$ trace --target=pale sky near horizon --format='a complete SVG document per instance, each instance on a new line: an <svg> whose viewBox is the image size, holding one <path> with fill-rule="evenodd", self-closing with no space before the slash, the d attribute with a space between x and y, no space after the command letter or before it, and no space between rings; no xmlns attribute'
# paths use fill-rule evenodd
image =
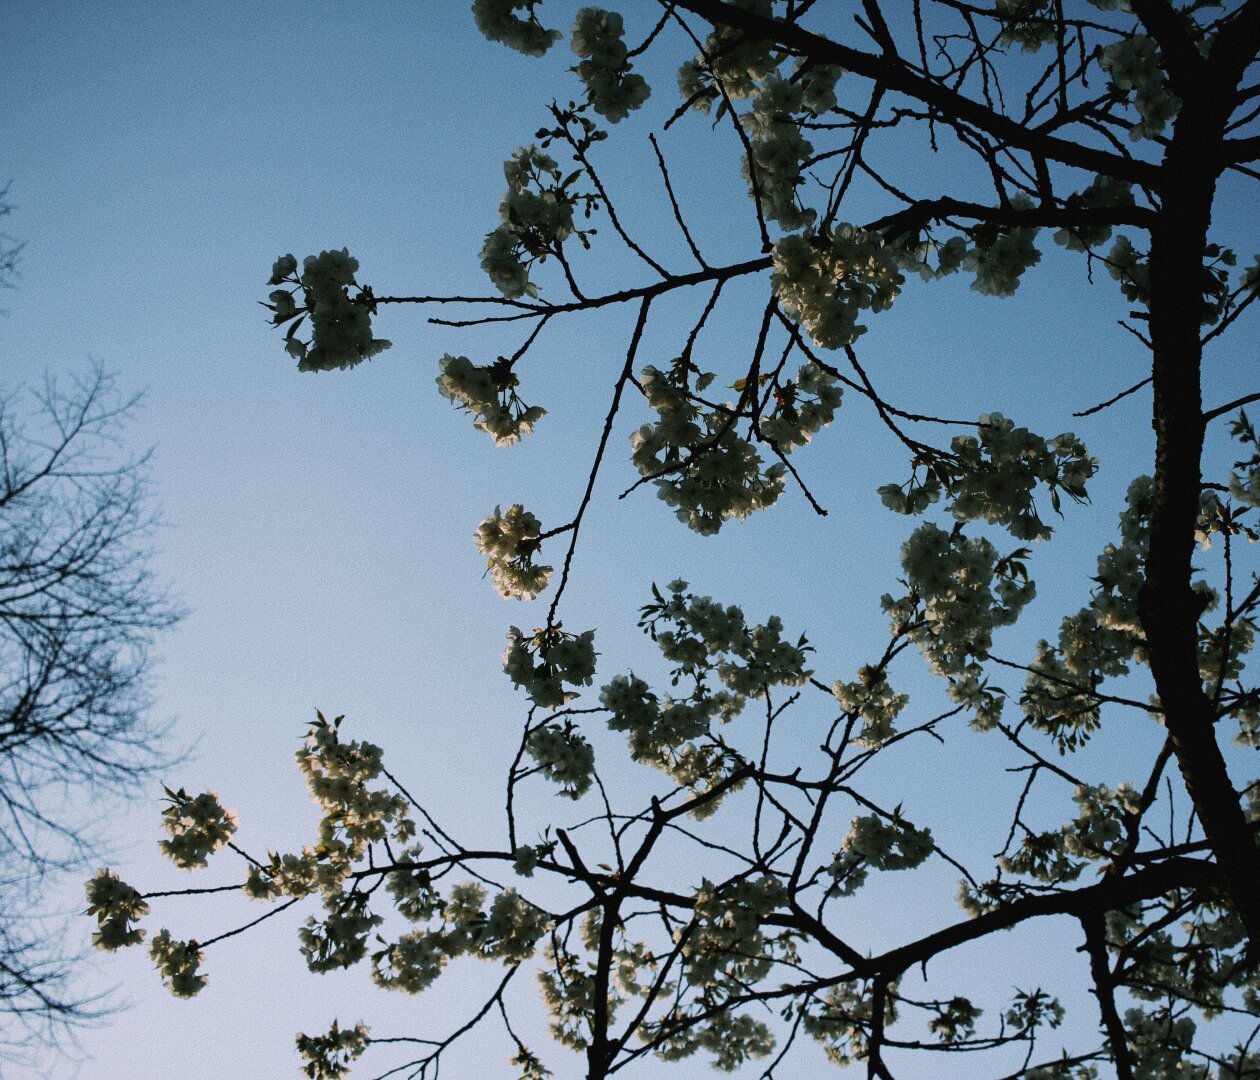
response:
<svg viewBox="0 0 1260 1080"><path fill-rule="evenodd" d="M533 438L499 451L436 391L437 358L447 351L487 360L518 345L522 333L428 327L429 309L383 309L376 327L395 347L351 372L300 376L259 306L273 259L347 245L378 294L489 294L476 252L495 220L504 158L546 121L545 103L579 93L566 43L538 62L481 39L464 0L423 3L0 2L0 181L13 179L6 230L27 242L19 289L0 297L0 379L6 384L80 372L92 357L147 399L129 434L135 448L155 446L154 482L166 525L155 538L155 567L192 614L158 644L154 714L171 722L172 786L215 790L241 814L240 844L251 850L291 850L310 840L315 817L291 757L314 710L347 715L350 735L383 745L387 764L461 837L499 842L502 782L526 710L499 668L506 626L541 624L549 592L532 608L499 599L482 576L472 530L497 505L521 501L552 528L575 510L634 320L625 309L546 328L522 373L526 397L550 410ZM836 424L795 460L830 515L819 519L793 490L772 510L709 540L688 533L648 488L617 500L634 478L625 439L649 414L634 400L619 420L560 614L569 629L599 628L600 680L653 663L634 623L653 583L679 578L760 620L775 612L814 643L820 679L850 678L886 635L878 596L896 586L898 547L912 526L882 509L874 488L907 474L869 408L850 394ZM1145 396L1084 422L1069 416L1141 378L1142 350L1114 323L1128 308L1108 281L1088 289L1082 264L1045 240L1046 259L1012 301L978 299L960 278L929 286L915 282L860 343L868 372L903 407L971 418L995 408L1046 435L1074 428L1103 461L1090 507L1074 507L1034 568L1043 588L1011 647L1024 650L1086 599L1094 555L1111 534L1125 488L1151 455ZM79 1035L78 1060L0 1067L4 1076L74 1075L86 1080L265 1078L297 1074L292 1034L365 1018L377 1034L435 1036L460 1024L499 969L462 963L421 998L386 995L372 987L365 966L325 977L308 976L296 949L294 912L208 953L209 986L191 1003L170 998L143 952L92 958L89 979L128 1007ZM996 851L1009 818L988 820L976 793L1019 790L996 743L962 732L949 754L924 746L878 777L884 793L973 851ZM698 117L662 137L686 213L713 262L758 255L755 228L731 140ZM670 65L686 52L676 40L653 63L654 100L598 148L614 197L647 243L677 268L689 268L646 140L677 103ZM141 890L233 881L231 863L188 878L157 858L157 786L134 804L102 807L99 833L113 867ZM732 288L719 325L702 343L703 360L724 375L744 358L761 284ZM1014 955L1032 968L997 981L1066 986L1079 959L1054 927L1031 927ZM168 899L146 925L204 938L261 909ZM656 310L639 365L673 357L701 296ZM444 1075L508 1076L506 1040L494 1034L463 1049ZM899 940L905 927L880 916L898 893L895 881L863 907L865 949ZM1083 760L1104 767L1158 734L1106 731ZM606 253L584 267L611 282L645 281L642 266ZM641 791L641 774L606 733L597 747L612 775ZM1224 351L1209 391L1224 398L1243 353ZM703 1059L674 1067L646 1063L646 1075L711 1076ZM953 872L929 877L941 890L929 919L951 908ZM551 1047L545 1057L560 1077L576 1075L573 1055ZM917 656L904 667L907 689L929 686ZM975 958L950 956L939 969L975 976ZM1246 209L1223 199L1224 225L1242 225ZM392 1064L384 1055L353 1075L374 1076ZM77 882L65 888L64 911L82 904ZM91 927L76 919L71 934L85 944ZM535 1007L529 984L518 996L526 1015ZM556 4L564 27L577 4ZM538 830L549 803L533 802Z"/></svg>

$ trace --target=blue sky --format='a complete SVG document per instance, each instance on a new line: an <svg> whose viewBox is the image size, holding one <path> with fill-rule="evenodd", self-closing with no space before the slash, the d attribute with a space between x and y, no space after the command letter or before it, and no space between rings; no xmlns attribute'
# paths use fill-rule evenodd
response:
<svg viewBox="0 0 1260 1080"><path fill-rule="evenodd" d="M160 646L155 712L173 722L170 750L190 749L167 782L217 792L241 814L240 843L250 850L295 848L308 840L315 820L291 756L315 709L344 714L453 831L494 840L503 779L525 709L498 668L506 626L540 624L545 612L500 600L484 580L471 532L494 505L522 501L551 528L575 509L635 314L619 310L546 328L522 373L527 397L550 410L535 436L511 451L497 450L436 392L437 358L449 350L485 360L516 347L521 332L432 328L418 309L388 309L376 323L394 349L351 372L299 376L257 304L274 257L348 245L378 293L488 293L475 253L495 220L504 158L546 120L545 102L578 94L564 58L532 61L479 38L465 3L4 4L0 180L12 178L10 231L28 241L20 290L2 297L0 374L6 382L79 372L94 357L147 400L129 435L135 447L155 446L154 479L167 525L156 537L155 566L192 613ZM770 512L707 541L689 534L648 490L617 500L634 478L624 440L648 413L633 401L618 425L560 614L568 628L598 627L602 677L652 664L633 625L651 582L680 577L759 620L775 611L816 645L820 678L850 678L885 634L877 597L893 587L906 522L882 510L874 489L907 473L869 409L852 400L798 463L830 515L822 520L792 491ZM1074 427L1103 461L1092 506L1071 509L1059 542L1038 553L1039 598L1008 651L1024 649L1084 600L1095 553L1113 530L1120 497L1151 451L1144 395L1084 424L1068 416L1141 378L1143 354L1116 322L1127 307L1107 283L1088 290L1082 263L1052 250L1013 301L982 300L961 280L910 287L860 344L871 378L903 407L969 418L994 407L1047 435ZM297 919L284 917L209 954L210 985L194 1003L171 1000L139 952L94 963L91 978L131 1006L80 1037L82 1078L292 1076L292 1033L365 1017L379 1034L435 1034L456 1025L493 971L461 967L418 1001L375 992L363 969L317 979L305 974L293 937ZM996 744L962 732L948 753L928 747L905 756L877 783L969 851L995 851L1006 821L977 841L978 791L1015 789ZM713 261L753 257L757 242L731 139L700 120L678 125L661 140L690 222ZM645 138L676 103L669 66L684 54L677 41L664 47L650 109L617 128L597 159L629 224L673 267L687 266ZM108 807L99 832L122 876L144 889L194 883L157 859L157 803ZM701 345L704 363L734 378L748 350L762 284L734 287ZM220 932L251 907L172 901L152 920L182 937ZM672 358L703 296L658 305L641 354L645 363ZM896 890L870 900L870 948L904 937L906 919L948 917L949 876L940 878L943 907L913 900L878 926ZM1079 961L1048 928L1022 938L1025 954L1047 958L1028 979L1051 985ZM595 256L579 264L596 281L638 284L645 275L603 236ZM1153 731L1102 735L1087 757L1113 783L1129 749ZM501 1075L507 1045L497 1035L454 1067ZM613 776L638 791L643 778L607 736L596 745ZM1208 400L1231 396L1243 353L1223 348ZM904 665L904 687L936 703L917 658ZM226 865L203 875L207 884L232 880ZM978 960L948 958L965 980ZM1226 196L1224 226L1243 217ZM697 1061L674 1075L708 1074Z"/></svg>

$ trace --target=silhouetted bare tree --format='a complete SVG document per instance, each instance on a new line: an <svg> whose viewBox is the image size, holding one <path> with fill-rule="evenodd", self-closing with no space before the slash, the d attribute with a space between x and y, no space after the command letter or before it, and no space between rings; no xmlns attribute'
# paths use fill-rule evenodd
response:
<svg viewBox="0 0 1260 1080"><path fill-rule="evenodd" d="M0 1041L11 1045L54 1033L57 1027L84 1017L92 1008L69 982L73 956L65 951L56 921L40 903L48 874L82 865L91 837L81 809L85 800L123 791L163 761L156 748L159 731L146 719L153 633L172 624L180 614L150 572L146 541L155 522L148 487L147 455L126 456L119 439L138 398L120 395L111 376L97 366L68 385L47 377L40 388L0 389L0 1010L8 1014Z"/></svg>

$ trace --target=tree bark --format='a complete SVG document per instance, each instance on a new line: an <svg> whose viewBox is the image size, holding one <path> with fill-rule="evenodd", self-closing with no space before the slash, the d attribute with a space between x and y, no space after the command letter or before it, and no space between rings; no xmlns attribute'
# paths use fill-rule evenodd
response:
<svg viewBox="0 0 1260 1080"><path fill-rule="evenodd" d="M1151 668L1178 766L1218 864L1226 893L1244 924L1254 952L1260 941L1260 852L1252 837L1213 728L1217 717L1198 673L1197 623L1203 607L1191 586L1194 539L1201 489L1201 460L1205 430L1200 386L1203 259L1217 183L1223 168L1221 150L1246 60L1254 54L1259 4L1252 2L1218 41L1229 46L1212 50L1204 80L1173 80L1185 97L1159 174L1160 208L1150 236L1150 328L1153 351L1153 424L1156 434L1155 487L1144 585L1139 596L1139 614L1148 643Z"/></svg>

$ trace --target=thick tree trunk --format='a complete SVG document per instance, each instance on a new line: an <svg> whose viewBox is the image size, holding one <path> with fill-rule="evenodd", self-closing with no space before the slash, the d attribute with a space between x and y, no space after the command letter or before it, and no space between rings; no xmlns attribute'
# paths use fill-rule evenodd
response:
<svg viewBox="0 0 1260 1080"><path fill-rule="evenodd" d="M1253 944L1260 943L1260 854L1247 827L1238 792L1230 780L1214 727L1216 716L1198 673L1197 624L1203 608L1191 587L1191 563L1201 487L1200 466L1204 435L1200 381L1203 256L1220 167L1218 161L1235 87L1215 87L1208 80L1184 100L1162 168L1159 194L1161 205L1150 243L1150 328L1153 347L1154 426L1156 433L1155 491L1145 583L1139 597L1139 613L1149 646L1150 663L1178 765L1220 869L1224 887Z"/></svg>

